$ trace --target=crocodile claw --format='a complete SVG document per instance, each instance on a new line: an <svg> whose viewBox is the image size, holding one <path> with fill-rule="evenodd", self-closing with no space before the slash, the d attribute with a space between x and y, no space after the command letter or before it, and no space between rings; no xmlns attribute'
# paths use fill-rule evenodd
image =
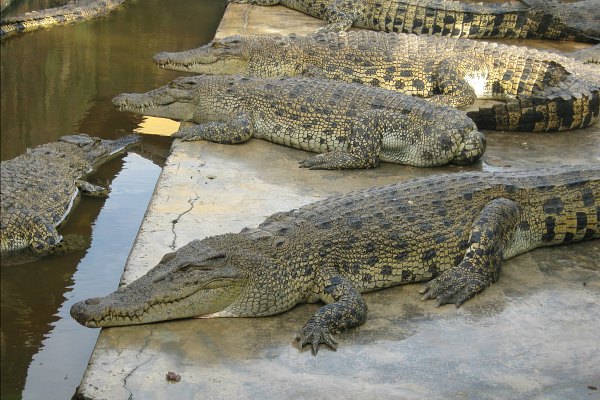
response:
<svg viewBox="0 0 600 400"><path fill-rule="evenodd" d="M420 292L423 295L421 300L437 299L436 307L447 304L452 303L458 307L478 293L484 290L488 286L483 280L476 276L472 275L465 276L464 271L454 268L441 275L424 285Z"/></svg>
<svg viewBox="0 0 600 400"><path fill-rule="evenodd" d="M172 134L171 137L180 139L183 141L191 141L198 140L197 133L194 129L188 128L183 128Z"/></svg>
<svg viewBox="0 0 600 400"><path fill-rule="evenodd" d="M300 343L300 348L303 348L306 344L311 344L311 350L313 355L318 354L319 346L322 342L333 350L337 350L337 343L327 328L318 324L309 322L297 333L296 338Z"/></svg>
<svg viewBox="0 0 600 400"><path fill-rule="evenodd" d="M333 151L331 152L318 154L303 161L299 162L301 168L307 168L311 170L335 170L351 168L363 168L370 167L367 165L363 165L355 159L356 158L348 153L337 151Z"/></svg>
<svg viewBox="0 0 600 400"><path fill-rule="evenodd" d="M322 154L319 154L319 155L311 157L305 160L299 162L300 169L301 168L316 169L325 168L326 170L326 164L324 158Z"/></svg>

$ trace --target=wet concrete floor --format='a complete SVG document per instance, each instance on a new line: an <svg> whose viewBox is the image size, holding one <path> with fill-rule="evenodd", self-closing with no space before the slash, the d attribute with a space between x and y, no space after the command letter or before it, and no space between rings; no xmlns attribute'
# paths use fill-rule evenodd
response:
<svg viewBox="0 0 600 400"><path fill-rule="evenodd" d="M306 350L299 350L293 336L320 305L302 305L278 316L242 319L186 320L137 326L103 329L77 395L86 399L179 399L262 398L367 399L379 396L402 399L442 398L479 399L512 398L556 399L575 398L598 398L600 383L600 308L600 240L566 246L536 250L507 261L499 282L458 309L452 306L434 308L431 302L419 301L418 285L409 285L364 295L370 310L365 325L337 336L340 348L335 352L323 348L316 357ZM121 284L128 284L156 264L164 254L192 240L257 225L270 214L300 206L332 194L439 173L449 174L469 170L510 170L515 168L571 163L600 163L600 127L558 134L488 133L488 149L481 163L472 166L419 169L384 163L379 169L358 171L311 171L297 168L297 163L312 154L257 140L233 146L202 142L185 143L175 141L125 269ZM261 24L270 31L308 33L323 23L282 7L264 8L242 5L230 5L217 35L263 32ZM181 382L169 383L164 376L170 371L180 374Z"/></svg>

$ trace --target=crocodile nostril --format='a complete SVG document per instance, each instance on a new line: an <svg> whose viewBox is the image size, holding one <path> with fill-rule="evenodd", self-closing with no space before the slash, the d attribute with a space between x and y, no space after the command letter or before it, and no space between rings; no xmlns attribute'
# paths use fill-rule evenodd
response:
<svg viewBox="0 0 600 400"><path fill-rule="evenodd" d="M100 303L100 298L91 298L86 300L85 299L85 304L88 305L96 305Z"/></svg>

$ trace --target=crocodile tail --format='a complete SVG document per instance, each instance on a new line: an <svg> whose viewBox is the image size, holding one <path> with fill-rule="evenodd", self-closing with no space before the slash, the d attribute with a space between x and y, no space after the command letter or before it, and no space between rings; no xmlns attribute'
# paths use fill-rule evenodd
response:
<svg viewBox="0 0 600 400"><path fill-rule="evenodd" d="M527 22L523 28L524 34L520 37L532 39L547 39L599 43L599 38L587 32L585 27L579 28L573 21L565 23L558 12L553 12L551 8L534 6L529 9L525 12L525 19Z"/></svg>
<svg viewBox="0 0 600 400"><path fill-rule="evenodd" d="M489 108L481 108L477 111L467 112L468 116L474 121L479 129L533 132L541 132L564 131L588 127L597 121L599 117L600 93L598 87L586 92L571 95L540 97L519 97L500 104L496 104Z"/></svg>

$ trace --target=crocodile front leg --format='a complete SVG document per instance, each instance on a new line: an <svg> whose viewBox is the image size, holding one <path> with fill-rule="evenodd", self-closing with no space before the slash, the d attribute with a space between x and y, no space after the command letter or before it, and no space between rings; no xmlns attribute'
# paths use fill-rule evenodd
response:
<svg viewBox="0 0 600 400"><path fill-rule="evenodd" d="M471 231L468 247L464 258L459 264L443 273L438 277L427 283L421 291L424 295L421 300L437 299L437 306L453 302L458 307L464 302L484 290L498 279L500 272L504 253L509 246L515 246L515 232L521 216L521 208L511 200L500 198L492 201L483 208Z"/></svg>
<svg viewBox="0 0 600 400"><path fill-rule="evenodd" d="M46 218L38 215L33 215L29 212L26 213L21 224L26 227L25 231L29 237L29 245L31 250L36 254L41 255L47 253L50 249L58 244L63 238L56 229L53 223Z"/></svg>
<svg viewBox="0 0 600 400"><path fill-rule="evenodd" d="M437 80L437 87L441 94L428 99L434 103L458 108L467 106L474 103L477 98L478 90L482 95L486 86L487 72L481 68L481 65L475 65L473 59L468 59L465 57L456 58L456 57L441 62L437 70L436 76ZM458 65L469 65L469 70L457 70ZM469 79L470 83L466 80Z"/></svg>
<svg viewBox="0 0 600 400"><path fill-rule="evenodd" d="M340 32L349 30L357 19L358 8L362 5L362 1L352 0L334 0L325 7L325 11L322 18L327 22L327 25L317 30L317 32Z"/></svg>
<svg viewBox="0 0 600 400"><path fill-rule="evenodd" d="M79 234L66 234L59 243L48 249L47 255L54 255L52 256L62 255L84 250L90 245L90 240L84 236Z"/></svg>
<svg viewBox="0 0 600 400"><path fill-rule="evenodd" d="M36 257L51 255L58 255L67 254L76 251L85 249L89 245L89 241L81 235L75 234L68 234L63 237L57 230L53 222L41 216L27 213L22 224L27 227L25 231L29 234L29 247Z"/></svg>
<svg viewBox="0 0 600 400"><path fill-rule="evenodd" d="M103 198L108 196L109 189L98 185L95 185L89 182L82 180L77 180L76 183L77 188L81 191L81 194L90 197L99 197Z"/></svg>
<svg viewBox="0 0 600 400"><path fill-rule="evenodd" d="M310 343L312 349L312 353L316 356L320 344L324 343L335 351L337 342L333 339L332 334L338 332L361 325L365 322L367 314L367 308L366 304L359 293L342 277L336 274L332 274L327 277L320 280L323 287L319 290L321 293L321 299L328 304L319 309L308 321L298 333L296 338L300 343L301 348Z"/></svg>
<svg viewBox="0 0 600 400"><path fill-rule="evenodd" d="M301 162L299 167L313 169L326 169L330 170L339 169L355 169L372 168L377 166L379 162L379 154L381 150L381 134L377 135L377 131L379 117L370 114L370 115L355 123L352 127L348 139L348 145L345 151L338 150L316 155Z"/></svg>
<svg viewBox="0 0 600 400"><path fill-rule="evenodd" d="M250 120L246 114L240 113L235 117L225 122L209 122L182 129L172 135L172 137L181 138L185 141L206 140L213 142L225 144L236 144L244 142L248 140L252 137L252 130Z"/></svg>

